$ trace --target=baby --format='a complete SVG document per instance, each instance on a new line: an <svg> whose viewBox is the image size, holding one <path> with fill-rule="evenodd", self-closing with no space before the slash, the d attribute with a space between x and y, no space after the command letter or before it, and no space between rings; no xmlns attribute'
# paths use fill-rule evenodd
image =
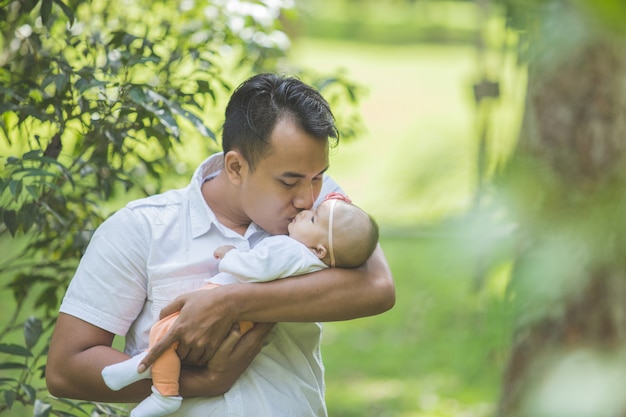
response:
<svg viewBox="0 0 626 417"><path fill-rule="evenodd" d="M361 265L370 257L378 242L378 226L368 214L352 204L346 196L331 192L317 208L300 212L288 226L288 235L271 236L262 240L253 248L247 251L237 250L231 246L220 246L213 253L220 261L219 267L220 273L211 278L202 290L210 289L223 284L238 283L263 282L312 272L329 267L352 268ZM131 411L131 417L160 417L174 412L180 407L182 398L179 394L178 380L180 373L180 361L176 353L177 345L173 345L155 361L151 368L142 373L137 373L137 367L147 351L123 362L105 367L101 373L107 386L113 390L118 390L141 379L153 378L152 394ZM167 332L179 314L175 313L155 323L150 332L150 347L159 341ZM254 325L249 322L241 322L240 327L242 335Z"/></svg>

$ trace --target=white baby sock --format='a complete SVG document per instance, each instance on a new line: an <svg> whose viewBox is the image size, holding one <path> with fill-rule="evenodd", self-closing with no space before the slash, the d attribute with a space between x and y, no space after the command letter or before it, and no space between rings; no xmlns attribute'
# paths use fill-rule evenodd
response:
<svg viewBox="0 0 626 417"><path fill-rule="evenodd" d="M153 386L151 395L140 403L131 411L130 416L133 417L160 417L175 412L180 406L183 398L179 396L164 396L158 392L158 390Z"/></svg>
<svg viewBox="0 0 626 417"><path fill-rule="evenodd" d="M151 378L151 367L141 373L137 373L137 368L142 359L146 356L147 352L146 351L128 359L125 361L105 367L102 371L102 376L106 385L112 390L116 391L142 379L147 379Z"/></svg>

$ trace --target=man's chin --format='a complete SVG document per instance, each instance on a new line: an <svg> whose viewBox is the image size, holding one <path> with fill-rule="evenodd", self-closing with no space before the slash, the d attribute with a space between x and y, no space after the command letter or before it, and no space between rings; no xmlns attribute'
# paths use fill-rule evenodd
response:
<svg viewBox="0 0 626 417"><path fill-rule="evenodd" d="M287 235L289 234L288 225L284 225L286 226L275 226L273 227L263 228L266 232L272 235Z"/></svg>
<svg viewBox="0 0 626 417"><path fill-rule="evenodd" d="M273 232L269 232L273 235L288 235L289 233L289 231L288 226L284 226L286 227L278 228Z"/></svg>

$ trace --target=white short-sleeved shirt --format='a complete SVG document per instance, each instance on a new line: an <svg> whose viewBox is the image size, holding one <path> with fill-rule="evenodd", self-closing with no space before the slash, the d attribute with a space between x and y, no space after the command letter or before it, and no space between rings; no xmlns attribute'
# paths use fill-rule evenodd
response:
<svg viewBox="0 0 626 417"><path fill-rule="evenodd" d="M220 224L200 193L204 179L218 173L223 167L223 154L216 154L204 161L197 169L189 186L132 202L111 216L95 232L64 298L60 310L110 332L127 337L125 352L132 356L148 348L149 328L158 320L160 310L179 295L197 289L218 272L218 262L212 254L218 246L231 245L241 249L250 249L269 235L252 222L243 236ZM222 396L184 400L181 409L170 416L202 417L215 416L326 416L323 369L320 351L321 323L280 323L274 328L261 352L228 392ZM331 178L325 177L317 205L327 193L341 190Z"/></svg>

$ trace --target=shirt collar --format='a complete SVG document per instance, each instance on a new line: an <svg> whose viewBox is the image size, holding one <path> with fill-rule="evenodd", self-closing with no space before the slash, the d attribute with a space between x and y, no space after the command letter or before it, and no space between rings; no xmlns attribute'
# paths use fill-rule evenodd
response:
<svg viewBox="0 0 626 417"><path fill-rule="evenodd" d="M192 237L196 238L204 234L209 231L211 227L216 227L225 235L230 235L242 236L222 225L217 219L214 213L208 205L203 197L201 188L206 179L218 175L224 167L223 153L219 152L210 156L200 164L194 173L189 188L189 210L191 225ZM243 238L248 239L258 232L266 233L257 225L251 222Z"/></svg>

